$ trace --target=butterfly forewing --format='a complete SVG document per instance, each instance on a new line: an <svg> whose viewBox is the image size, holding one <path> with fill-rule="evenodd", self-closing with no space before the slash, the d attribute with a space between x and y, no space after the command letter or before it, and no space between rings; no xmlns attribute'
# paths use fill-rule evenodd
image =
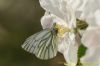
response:
<svg viewBox="0 0 100 66"><path fill-rule="evenodd" d="M22 48L23 48L27 51L36 55L36 57L38 57L40 59L47 60L45 59L50 59L56 56L57 52L57 37L55 33L50 29L46 29L44 30L39 32L33 35L26 39L26 40L22 46Z"/></svg>

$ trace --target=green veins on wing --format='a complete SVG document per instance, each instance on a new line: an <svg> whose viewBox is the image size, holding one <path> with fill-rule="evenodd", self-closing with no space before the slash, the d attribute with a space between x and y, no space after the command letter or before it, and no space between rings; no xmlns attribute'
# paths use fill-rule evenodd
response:
<svg viewBox="0 0 100 66"><path fill-rule="evenodd" d="M56 56L57 52L57 46L58 48L57 43L57 35L56 37L57 33L56 30L52 29L45 29L41 31L35 34L34 34L28 38L26 40L22 46L22 48L25 48L23 49L31 53L35 54L35 55L37 58L45 60L50 59Z"/></svg>

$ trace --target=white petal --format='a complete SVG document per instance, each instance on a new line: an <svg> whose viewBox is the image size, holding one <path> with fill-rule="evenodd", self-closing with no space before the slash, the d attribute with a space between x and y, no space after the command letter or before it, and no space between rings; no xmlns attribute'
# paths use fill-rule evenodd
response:
<svg viewBox="0 0 100 66"><path fill-rule="evenodd" d="M91 48L95 48L100 47L100 27L89 27L84 33L82 38L82 42L86 47Z"/></svg>
<svg viewBox="0 0 100 66"><path fill-rule="evenodd" d="M61 52L63 54L68 65L69 66L75 66L77 63L77 59L78 61L77 57L78 45L79 44L75 44L75 40L73 39L75 39L75 35L71 34L70 35L68 34L65 36L67 37L61 40L63 42L59 44L58 47L59 52Z"/></svg>
<svg viewBox="0 0 100 66"><path fill-rule="evenodd" d="M68 39L69 35L68 33L64 36L66 37L59 38L58 43L58 51L63 54L68 48L69 40L68 42L69 38Z"/></svg>
<svg viewBox="0 0 100 66"><path fill-rule="evenodd" d="M60 10L59 11L60 5L60 1L62 0L39 0L40 2L40 4L46 11L51 12L51 13L56 15L59 16L63 17L63 16Z"/></svg>
<svg viewBox="0 0 100 66"><path fill-rule="evenodd" d="M100 12L98 13L98 16L97 16L97 14L96 14L98 11L100 11L100 0L68 0L68 3L72 6L76 13L76 16L78 18L86 21L90 26L95 26L98 25L97 22L98 21L98 16L100 15ZM100 24L100 23L99 24Z"/></svg>
<svg viewBox="0 0 100 66"><path fill-rule="evenodd" d="M84 7L87 1L88 0L70 0L66 1L70 4L72 5L70 6L72 6L74 10L81 10L79 11L83 10Z"/></svg>
<svg viewBox="0 0 100 66"><path fill-rule="evenodd" d="M68 0L68 2L70 5L70 7L71 5L73 9L74 9L76 17L79 18L81 16L82 12L87 0Z"/></svg>
<svg viewBox="0 0 100 66"><path fill-rule="evenodd" d="M83 35L82 39L82 43L88 48L85 55L81 58L81 62L83 65L84 66L100 66L100 27L89 27Z"/></svg>
<svg viewBox="0 0 100 66"><path fill-rule="evenodd" d="M52 27L53 23L53 16L52 16L49 14L45 13L45 14L41 19L41 24L43 28L43 29L50 28Z"/></svg>
<svg viewBox="0 0 100 66"><path fill-rule="evenodd" d="M68 5L66 0L40 0L40 3L43 8L48 12L50 12L50 13L55 15L63 20L68 23L69 27L75 26L76 25L75 21L76 23L75 19L76 21L74 13L71 7L68 6L70 5Z"/></svg>
<svg viewBox="0 0 100 66"><path fill-rule="evenodd" d="M78 58L77 57L78 45L70 44L69 44L68 48L64 53L65 60L66 60L69 66L71 65L69 64L73 64L76 65L77 63Z"/></svg>
<svg viewBox="0 0 100 66"><path fill-rule="evenodd" d="M98 48L93 48L95 49L90 48L88 49L85 55L85 57L84 55L81 59L81 64L82 62L83 66L100 66L100 47Z"/></svg>
<svg viewBox="0 0 100 66"><path fill-rule="evenodd" d="M53 14L49 14L47 11L45 14L41 19L41 24L43 28L43 29L50 28L52 27L54 23L60 24L61 25L65 27L69 27L68 26L65 21L64 21L55 15Z"/></svg>
<svg viewBox="0 0 100 66"><path fill-rule="evenodd" d="M100 25L100 10L97 10L95 14L96 23L99 27Z"/></svg>
<svg viewBox="0 0 100 66"><path fill-rule="evenodd" d="M95 14L99 9L100 11L100 6L99 8L100 4L100 0L87 0L86 4L83 9L83 12L80 18L81 18L87 21L89 25L93 26L97 25L96 22L96 18ZM99 15L100 15L100 14L99 13Z"/></svg>
<svg viewBox="0 0 100 66"><path fill-rule="evenodd" d="M62 13L64 17L61 19L64 19L67 23L70 28L76 27L76 19L75 14L72 8L67 2L67 0L61 0L61 1L60 5L61 3L60 10Z"/></svg>

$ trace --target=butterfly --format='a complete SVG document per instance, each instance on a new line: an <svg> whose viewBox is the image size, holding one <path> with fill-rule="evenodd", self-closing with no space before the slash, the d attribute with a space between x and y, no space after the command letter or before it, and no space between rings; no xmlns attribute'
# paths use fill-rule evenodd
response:
<svg viewBox="0 0 100 66"><path fill-rule="evenodd" d="M78 29L82 29L87 27L88 25L87 26L86 22L78 20L77 21L77 27L72 29L68 29L68 28L69 27L65 28L62 26L58 24L54 23L52 27L50 28L44 29L41 31L34 34L28 38L26 40L22 46L23 49L31 53L35 54L36 57L40 59L45 60L54 58L57 54L58 45L58 41L59 37L62 37L64 33L69 32L73 32L75 34L76 38L75 38L77 43L80 43L81 42L80 38L81 40L81 36L79 32L78 33ZM84 27L81 27L82 26Z"/></svg>
<svg viewBox="0 0 100 66"><path fill-rule="evenodd" d="M55 28L56 24L56 22L53 26L53 27L45 29L44 29L41 31L34 34L28 38L27 38L25 42L23 43L22 48L27 51L34 54L37 58L44 60L50 59L54 58L57 54L58 44L57 46L58 35L57 37L58 30L59 29Z"/></svg>

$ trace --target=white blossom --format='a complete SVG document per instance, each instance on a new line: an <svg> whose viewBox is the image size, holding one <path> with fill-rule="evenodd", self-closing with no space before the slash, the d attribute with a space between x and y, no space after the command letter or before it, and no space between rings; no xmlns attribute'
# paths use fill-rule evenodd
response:
<svg viewBox="0 0 100 66"><path fill-rule="evenodd" d="M81 59L82 64L85 66L100 66L100 0L67 0L70 5L71 6L72 6L76 14L76 17L82 20L85 20L89 25L89 26L84 33L82 39L82 43L88 48L86 52L85 57L84 55Z"/></svg>
<svg viewBox="0 0 100 66"><path fill-rule="evenodd" d="M73 11L71 7L68 5L67 0L39 0L40 2L40 4L45 11L45 13L41 20L41 24L43 28L44 29L52 27L53 24L56 23L62 25L64 27L66 27L72 29L76 27L76 19ZM69 66L75 66L77 63L77 55L78 45L76 41L75 40L75 34L72 32L66 32L64 37L60 38L59 37L58 46L58 51L62 53L63 54L68 65Z"/></svg>

